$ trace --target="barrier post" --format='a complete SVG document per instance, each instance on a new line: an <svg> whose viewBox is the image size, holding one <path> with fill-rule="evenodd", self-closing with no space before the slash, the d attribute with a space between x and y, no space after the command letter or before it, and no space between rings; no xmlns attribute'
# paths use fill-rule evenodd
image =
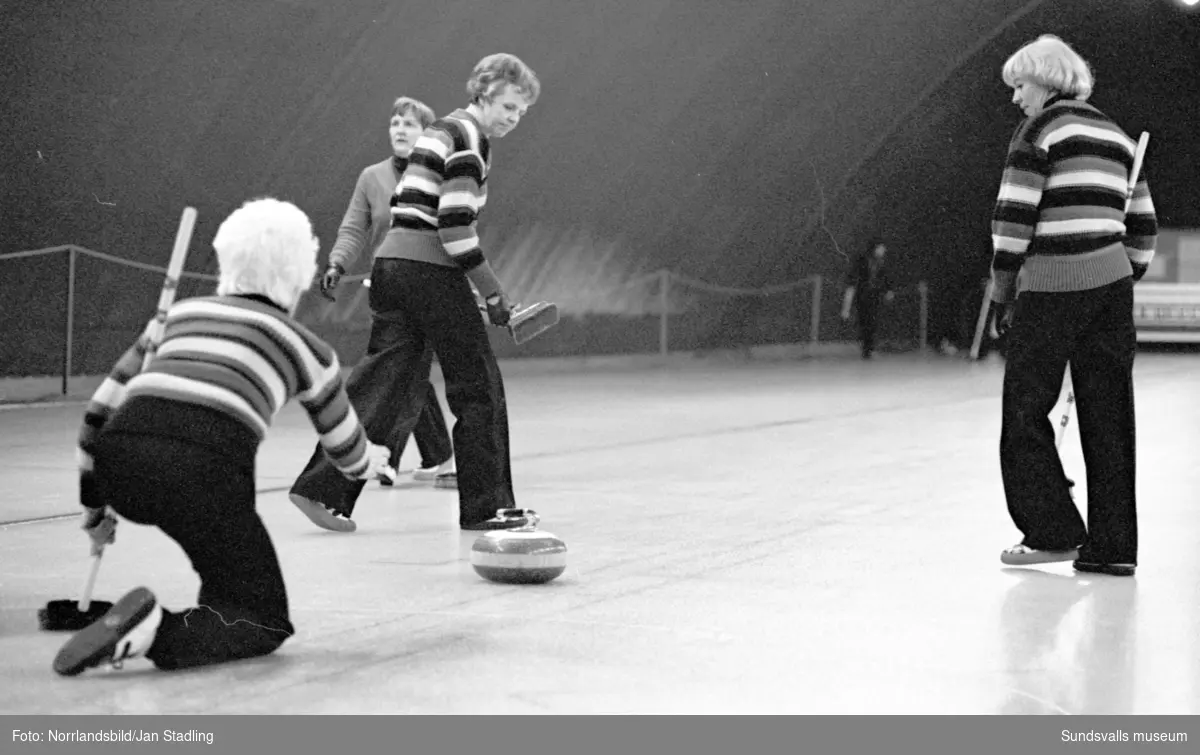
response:
<svg viewBox="0 0 1200 755"><path fill-rule="evenodd" d="M669 352L668 316L669 308L669 292L670 270L663 268L659 273L660 322L659 333L659 348L660 356L666 357Z"/></svg>
<svg viewBox="0 0 1200 755"><path fill-rule="evenodd" d="M822 275L818 274L813 276L813 288L812 299L810 305L810 340L811 344L816 345L819 341L823 280Z"/></svg>
<svg viewBox="0 0 1200 755"><path fill-rule="evenodd" d="M928 331L928 283L923 280L918 283L918 289L920 298L919 313L919 347L921 352L925 352L927 349Z"/></svg>
<svg viewBox="0 0 1200 755"><path fill-rule="evenodd" d="M64 396L69 394L69 382L73 369L73 334L75 299L75 287L77 252L76 248L72 246L68 250L67 279L67 290L65 320L65 340L63 356L63 369L61 390Z"/></svg>

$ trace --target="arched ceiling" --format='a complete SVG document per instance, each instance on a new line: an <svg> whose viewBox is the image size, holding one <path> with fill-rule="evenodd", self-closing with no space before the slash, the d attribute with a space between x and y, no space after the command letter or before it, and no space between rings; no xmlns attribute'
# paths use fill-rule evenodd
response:
<svg viewBox="0 0 1200 755"><path fill-rule="evenodd" d="M201 217L189 270L214 270L207 244L221 218L247 197L266 193L294 200L313 216L327 252L359 169L386 156L385 126L390 101L400 94L416 95L441 113L464 104L463 81L478 57L501 50L518 54L539 71L544 96L515 133L496 145L492 200L481 224L501 258L530 234L583 234L618 248L617 259L631 271L667 266L730 285L756 285L840 266L839 254L875 232L905 238L914 271L935 258L927 247L986 237L986 217L1006 139L1016 121L996 72L1007 53L1044 30L1083 38L1082 52L1101 58L1101 89L1111 104L1120 85L1133 127L1169 131L1169 115L1137 105L1139 93L1170 75L1191 75L1173 90L1195 89L1196 23L1158 0L1034 0L839 0L608 0L596 3L550 0L339 1L123 0L83 4L56 0L29 0L0 6L0 84L5 92L1 252L71 243L162 265L182 206L196 205ZM1144 63L1137 86L1113 80L1130 59Z"/></svg>

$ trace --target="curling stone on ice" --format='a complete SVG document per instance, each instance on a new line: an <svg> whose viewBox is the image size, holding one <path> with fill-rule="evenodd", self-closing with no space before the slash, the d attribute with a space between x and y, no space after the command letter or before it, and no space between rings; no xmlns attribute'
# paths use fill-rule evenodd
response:
<svg viewBox="0 0 1200 755"><path fill-rule="evenodd" d="M473 545L470 559L475 572L489 581L508 584L542 584L552 581L565 571L567 547L563 541L550 533L537 530L537 524L540 520L534 511L525 509L502 509L497 512L498 518L519 520L523 516L527 518L527 524L513 529L492 531L478 538Z"/></svg>

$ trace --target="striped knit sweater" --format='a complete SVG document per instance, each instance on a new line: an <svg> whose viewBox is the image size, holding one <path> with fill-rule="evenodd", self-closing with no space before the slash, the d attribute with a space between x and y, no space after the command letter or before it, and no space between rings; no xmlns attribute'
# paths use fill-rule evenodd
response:
<svg viewBox="0 0 1200 755"><path fill-rule="evenodd" d="M466 271L473 270L485 261L477 231L477 219L487 200L487 177L490 170L490 142L473 116L463 109L458 109L433 123L418 140L409 158L409 164L391 199L392 230L403 229L424 234L436 234L436 250L442 259L427 259L455 265ZM379 254L384 257L390 245L385 244Z"/></svg>
<svg viewBox="0 0 1200 755"><path fill-rule="evenodd" d="M176 302L167 315L162 343L145 371L141 370L150 327L122 357L92 397L84 416L78 444L81 472L91 471L93 446L108 421L128 402L139 397L151 397L213 409L243 424L260 444L277 413L291 398L298 398L317 431L321 445L341 472L351 479L367 472L367 436L346 394L337 357L333 349L262 296L208 296ZM186 436L190 428L179 427L180 434Z"/></svg>
<svg viewBox="0 0 1200 755"><path fill-rule="evenodd" d="M1134 190L1127 215L1124 207L1137 144L1110 119L1086 102L1060 97L1050 98L1042 112L1026 120L1018 129L1011 142L992 222L994 301L1011 302L1019 291L1057 292L1082 291L1106 285L1131 275L1140 280L1155 253L1157 221L1144 169Z"/></svg>

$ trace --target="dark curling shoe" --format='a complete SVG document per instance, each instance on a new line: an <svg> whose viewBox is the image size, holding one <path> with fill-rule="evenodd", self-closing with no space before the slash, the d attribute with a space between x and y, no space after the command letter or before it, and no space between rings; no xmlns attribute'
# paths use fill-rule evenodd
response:
<svg viewBox="0 0 1200 755"><path fill-rule="evenodd" d="M356 532L357 524L347 516L339 513L319 502L294 493L289 495L291 502L315 524L324 529L339 532Z"/></svg>
<svg viewBox="0 0 1200 755"><path fill-rule="evenodd" d="M1100 563L1077 560L1073 562L1073 568L1077 571L1091 573L1105 574L1112 576L1129 577L1135 575L1136 567L1134 564L1122 563Z"/></svg>
<svg viewBox="0 0 1200 755"><path fill-rule="evenodd" d="M480 522L460 525L463 531L491 531L517 529L528 526L533 522L537 522L535 512L525 509L507 508L498 510L494 518Z"/></svg>

